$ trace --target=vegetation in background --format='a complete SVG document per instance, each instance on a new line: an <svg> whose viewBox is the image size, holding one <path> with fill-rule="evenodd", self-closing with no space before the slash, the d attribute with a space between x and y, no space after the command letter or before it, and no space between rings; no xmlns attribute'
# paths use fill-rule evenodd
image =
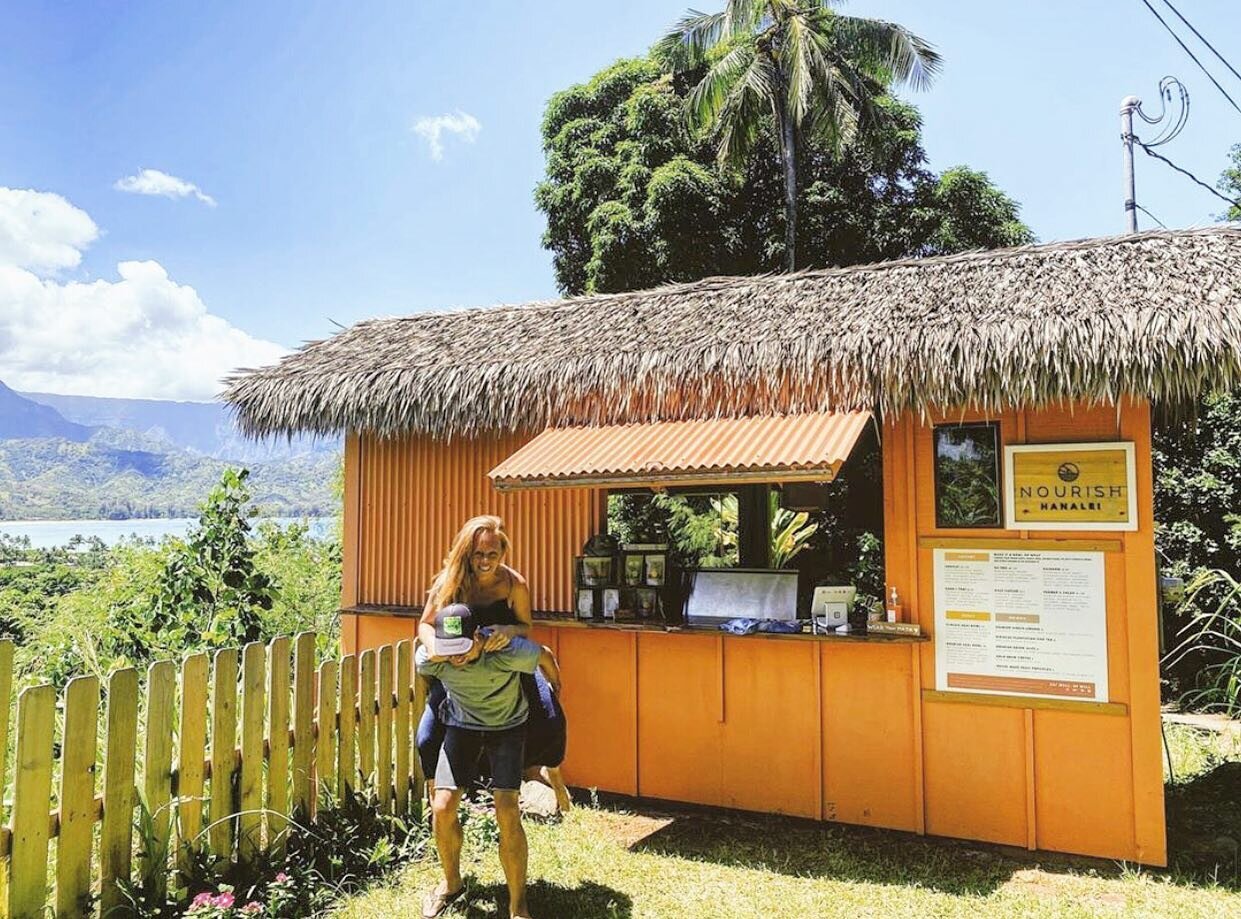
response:
<svg viewBox="0 0 1241 919"><path fill-rule="evenodd" d="M1241 143L1232 147L1230 151L1230 165L1223 171L1218 186L1221 191L1230 198L1237 201L1241 201ZM1235 205L1230 207L1225 214L1221 215L1222 219L1241 221L1241 205Z"/></svg>
<svg viewBox="0 0 1241 919"><path fill-rule="evenodd" d="M25 680L63 685L73 675L88 673L103 677L119 666L142 666L161 658L178 659L194 651L224 647L314 629L324 650L335 645L341 557L339 541L315 539L303 523L282 527L266 521L252 530L252 506L247 472L228 469L201 506L199 519L183 539L170 537L159 543L136 540L105 550L97 541L85 550L31 551L12 541L6 543L10 563L0 568L0 629L18 643L18 661Z"/></svg>
<svg viewBox="0 0 1241 919"><path fill-rule="evenodd" d="M837 0L728 0L724 10L715 14L691 11L656 45L655 56L676 74L702 74L685 102L691 126L711 139L721 167L742 171L759 137L767 136L778 152L783 183L784 270L794 271L798 246L798 154L804 140L814 142L834 156L852 144L862 130L881 121L886 110L877 103L898 83L926 88L941 66L941 59L927 42L898 24L837 14L830 8Z"/></svg>
<svg viewBox="0 0 1241 919"><path fill-rule="evenodd" d="M1237 681L1241 668L1237 642L1241 628L1241 599L1232 588L1241 569L1241 392L1234 391L1202 398L1193 417L1165 419L1156 426L1153 442L1156 536L1162 574L1182 578L1193 586L1182 603L1165 613L1164 640L1170 652L1164 663L1170 694L1189 706L1237 708Z"/></svg>
<svg viewBox="0 0 1241 919"><path fill-rule="evenodd" d="M548 221L543 244L551 251L558 285L564 294L630 290L715 275L749 275L779 270L784 263L783 178L778 150L769 134L758 135L743 163L728 171L720 171L710 137L690 130L684 116L685 101L696 81L695 74L672 76L651 59L621 60L583 83L555 94L547 105L542 127L547 175L535 191L536 202ZM854 144L838 152L809 136L799 146L798 264L807 267L840 266L897 258L1032 242L1033 234L1019 219L1018 206L982 174L961 165L938 175L929 170L920 137L921 119L915 108L886 96L874 102L884 116L861 128Z"/></svg>

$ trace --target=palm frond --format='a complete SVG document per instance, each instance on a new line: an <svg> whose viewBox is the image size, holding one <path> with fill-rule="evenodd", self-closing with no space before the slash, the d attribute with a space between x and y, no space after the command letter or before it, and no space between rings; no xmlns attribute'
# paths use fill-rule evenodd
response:
<svg viewBox="0 0 1241 919"><path fill-rule="evenodd" d="M744 160L762 131L766 117L773 112L777 101L778 81L774 63L764 55L752 54L749 63L733 83L714 120L717 127L718 159L722 166L735 165Z"/></svg>
<svg viewBox="0 0 1241 919"><path fill-rule="evenodd" d="M752 32L763 5L752 0L729 0L724 10L716 13L705 13L692 9L667 32L654 48L655 56L676 71L693 68L702 62L710 50L725 42Z"/></svg>
<svg viewBox="0 0 1241 919"><path fill-rule="evenodd" d="M742 43L735 47L713 65L689 94L686 104L691 123L698 127L714 124L729 95L751 65L754 58L754 48L748 43Z"/></svg>
<svg viewBox="0 0 1241 919"><path fill-rule="evenodd" d="M942 58L931 44L903 26L889 21L849 16L834 15L830 17L831 30L841 48L850 48L863 66L868 62L874 67L881 67L890 82L908 84L917 91L928 88L942 68Z"/></svg>

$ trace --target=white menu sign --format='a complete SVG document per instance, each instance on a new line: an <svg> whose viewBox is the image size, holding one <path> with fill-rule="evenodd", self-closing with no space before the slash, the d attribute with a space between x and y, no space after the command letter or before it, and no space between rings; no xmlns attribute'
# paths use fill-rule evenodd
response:
<svg viewBox="0 0 1241 919"><path fill-rule="evenodd" d="M941 690L1107 702L1108 698L1107 644L1104 557L1102 553L981 549L934 549L936 687Z"/></svg>

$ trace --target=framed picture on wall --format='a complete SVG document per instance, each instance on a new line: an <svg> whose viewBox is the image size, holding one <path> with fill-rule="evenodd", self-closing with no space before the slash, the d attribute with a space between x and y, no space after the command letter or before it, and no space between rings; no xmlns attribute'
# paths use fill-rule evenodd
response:
<svg viewBox="0 0 1241 919"><path fill-rule="evenodd" d="M645 555L641 553L626 552L622 556L622 575L624 585L632 587L642 586L645 581Z"/></svg>
<svg viewBox="0 0 1241 919"><path fill-rule="evenodd" d="M1000 431L998 422L969 423L937 425L933 428L935 505L937 529L1000 528L1004 527L1002 503Z"/></svg>
<svg viewBox="0 0 1241 919"><path fill-rule="evenodd" d="M603 587L614 583L613 575L614 556L579 556L578 561L578 585L585 587Z"/></svg>
<svg viewBox="0 0 1241 919"><path fill-rule="evenodd" d="M580 620L595 618L595 605L596 591L591 588L579 588L576 592L576 617Z"/></svg>

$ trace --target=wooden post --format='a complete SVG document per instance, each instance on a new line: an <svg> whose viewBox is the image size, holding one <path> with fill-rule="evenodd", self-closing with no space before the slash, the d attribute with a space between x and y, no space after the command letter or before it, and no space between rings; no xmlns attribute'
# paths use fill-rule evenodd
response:
<svg viewBox="0 0 1241 919"><path fill-rule="evenodd" d="M207 747L207 705L210 662L207 653L198 653L184 659L181 670L180 749L178 767L178 813L179 833L178 862L182 883L188 881L193 861L193 852L205 848L199 837L202 827L205 779L205 763Z"/></svg>
<svg viewBox="0 0 1241 919"><path fill-rule="evenodd" d="M131 878L133 808L135 796L134 778L136 755L138 703L138 677L135 669L127 668L113 672L108 682L107 721L103 804L104 808L100 837L100 916L112 915L124 905L125 901L118 883Z"/></svg>
<svg viewBox="0 0 1241 919"><path fill-rule="evenodd" d="M48 815L52 784L53 737L55 725L55 690L50 684L25 689L19 698L12 823L12 845L10 861L9 915L15 919L35 919L43 916L47 893L49 825Z"/></svg>
<svg viewBox="0 0 1241 919"><path fill-rule="evenodd" d="M283 851L289 811L289 728L291 665L290 641L286 636L271 640L269 647L268 738L269 753L267 799L267 840L272 853Z"/></svg>
<svg viewBox="0 0 1241 919"><path fill-rule="evenodd" d="M361 655L360 666L359 712L360 716L357 731L359 767L364 784L374 783L375 761L375 737L376 655L374 649L368 649Z"/></svg>
<svg viewBox="0 0 1241 919"><path fill-rule="evenodd" d="M314 760L313 712L315 635L305 631L296 637L294 655L294 725L292 787L293 811L303 819L309 819L313 814L314 803L313 798L312 773Z"/></svg>
<svg viewBox="0 0 1241 919"><path fill-rule="evenodd" d="M149 815L152 839L144 841L150 850L144 853L143 874L156 880L155 892L161 896L166 890L168 858L170 853L173 737L175 718L176 667L172 661L161 661L149 665L147 681L146 730L143 777L145 802Z"/></svg>
<svg viewBox="0 0 1241 919"><path fill-rule="evenodd" d="M266 674L266 646L261 642L247 643L243 653L241 725L241 758L238 803L238 861L249 866L255 862L262 847L262 828L264 739L264 713Z"/></svg>
<svg viewBox="0 0 1241 919"><path fill-rule="evenodd" d="M336 788L335 781L337 720L336 714L337 696L337 676L338 666L335 661L328 660L320 664L318 690L318 727L316 741L316 789L334 794Z"/></svg>
<svg viewBox="0 0 1241 919"><path fill-rule="evenodd" d="M394 728L395 760L395 800L396 812L404 817L409 810L411 731L410 717L412 684L411 679L412 644L409 639L398 643L396 647L396 676L395 680L396 706Z"/></svg>
<svg viewBox="0 0 1241 919"><path fill-rule="evenodd" d="M338 781L338 792L342 800L356 788L357 767L355 752L355 728L357 713L357 696L358 682L357 657L351 654L345 656L340 663L340 685L338 759L337 777Z"/></svg>
<svg viewBox="0 0 1241 919"><path fill-rule="evenodd" d="M771 523L770 497L771 491L769 485L745 485L737 488L738 506L738 537L739 567L764 569L770 567Z"/></svg>
<svg viewBox="0 0 1241 919"><path fill-rule="evenodd" d="M56 874L56 915L67 919L88 913L92 881L92 847L95 817L95 774L100 688L96 676L76 677L66 686L64 732L60 786L60 822L57 843Z"/></svg>
<svg viewBox="0 0 1241 919"><path fill-rule="evenodd" d="M226 864L231 861L232 853L234 813L232 784L235 771L236 729L236 707L238 656L236 649L223 649L215 653L212 706L210 824L208 835L211 851L217 860Z"/></svg>

